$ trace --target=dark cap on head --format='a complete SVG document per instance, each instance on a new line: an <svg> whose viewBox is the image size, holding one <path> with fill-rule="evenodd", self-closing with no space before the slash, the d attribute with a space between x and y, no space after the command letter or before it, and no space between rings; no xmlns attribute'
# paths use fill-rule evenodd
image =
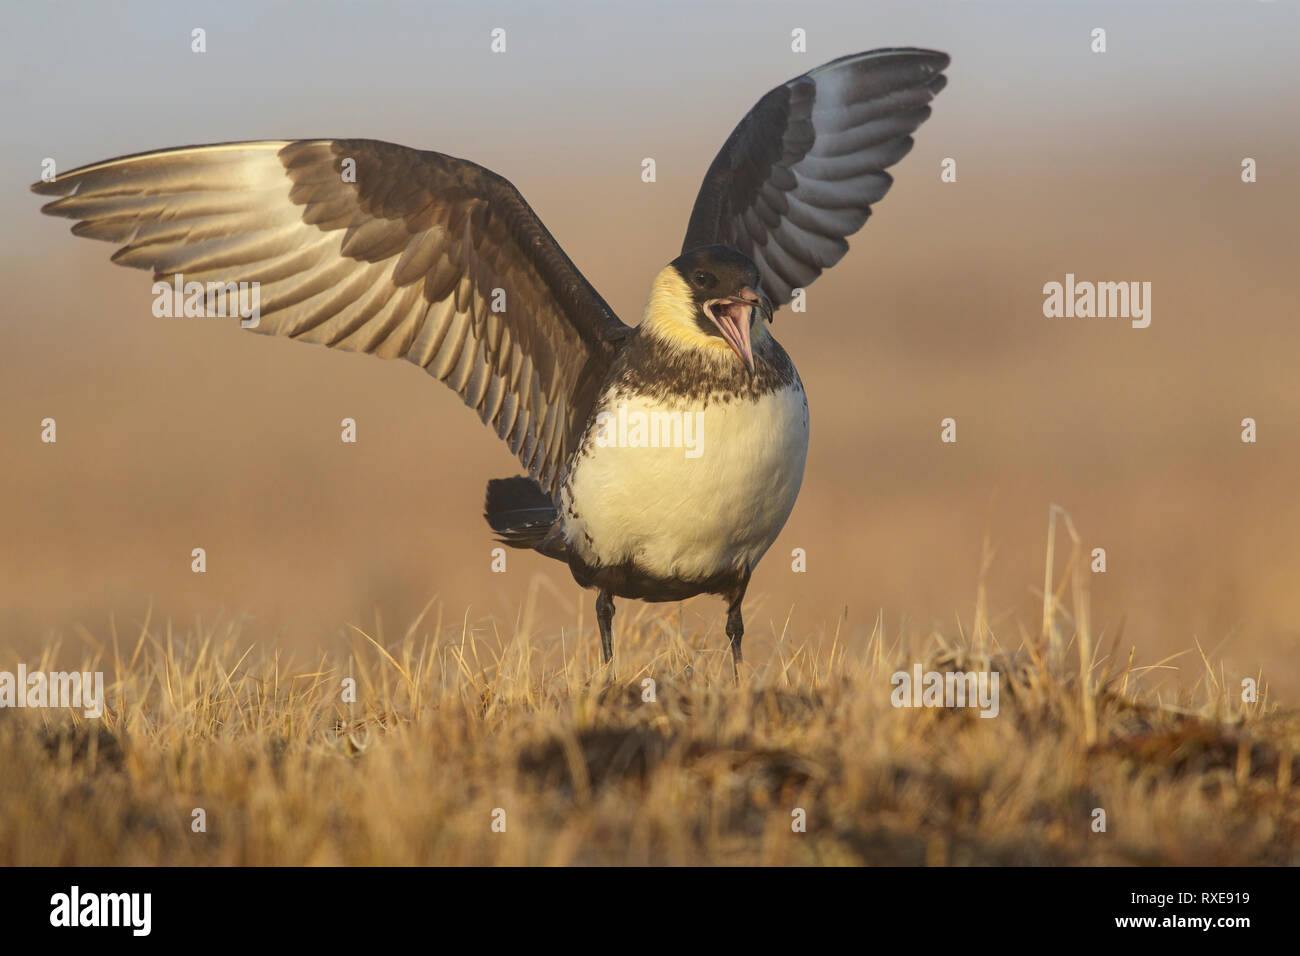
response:
<svg viewBox="0 0 1300 956"><path fill-rule="evenodd" d="M696 303L737 295L742 289L759 290L759 275L757 267L747 256L731 247L723 245L712 245L695 248L684 253L670 263L688 284Z"/></svg>

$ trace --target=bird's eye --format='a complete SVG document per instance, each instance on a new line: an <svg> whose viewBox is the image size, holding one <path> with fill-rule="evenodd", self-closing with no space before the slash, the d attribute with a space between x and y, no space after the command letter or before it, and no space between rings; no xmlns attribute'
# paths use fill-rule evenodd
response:
<svg viewBox="0 0 1300 956"><path fill-rule="evenodd" d="M717 284L717 278L711 273L701 270L697 270L693 275L694 282L699 286L706 289L711 288Z"/></svg>

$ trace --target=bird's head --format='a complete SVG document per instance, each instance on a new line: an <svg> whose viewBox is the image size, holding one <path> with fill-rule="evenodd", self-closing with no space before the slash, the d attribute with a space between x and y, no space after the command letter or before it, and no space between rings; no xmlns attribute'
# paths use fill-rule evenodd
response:
<svg viewBox="0 0 1300 956"><path fill-rule="evenodd" d="M770 301L759 289L759 274L754 262L738 251L727 246L713 245L694 249L679 256L660 272L653 285L643 321L646 330L671 347L683 349L700 349L720 358L732 353L752 375L754 371L753 346L768 334L759 317L771 321L772 309Z"/></svg>

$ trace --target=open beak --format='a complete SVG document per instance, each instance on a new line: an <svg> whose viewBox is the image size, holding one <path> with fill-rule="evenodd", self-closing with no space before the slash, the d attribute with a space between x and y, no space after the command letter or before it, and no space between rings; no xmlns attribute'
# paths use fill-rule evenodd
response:
<svg viewBox="0 0 1300 956"><path fill-rule="evenodd" d="M751 376L755 372L750 333L753 311L757 308L765 317L770 316L770 307L758 293L748 287L741 290L738 295L725 298L709 300L703 304L703 311L718 329L722 336L745 365Z"/></svg>

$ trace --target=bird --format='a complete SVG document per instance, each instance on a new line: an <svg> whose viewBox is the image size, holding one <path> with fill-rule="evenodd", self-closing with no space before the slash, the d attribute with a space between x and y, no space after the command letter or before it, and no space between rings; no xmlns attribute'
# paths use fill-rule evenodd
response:
<svg viewBox="0 0 1300 956"><path fill-rule="evenodd" d="M527 473L488 481L484 516L498 542L565 562L578 585L595 591L602 660L612 674L614 600L678 601L704 593L724 598L734 679L741 679L743 603L754 569L786 523L802 484L809 439L809 405L795 364L769 331L775 312L837 262L894 180L886 170L904 157L946 81L947 53L917 48L888 48L841 56L771 89L743 116L705 172L678 255L655 274L639 325L626 325L576 267L510 180L471 161L371 139L321 139L232 142L138 153L77 168L33 184L47 214L76 220L72 233L117 244L112 262L153 271L156 287L196 290L207 309L242 283L257 290L257 305L240 324L252 331L414 363L447 385L510 447Z"/></svg>

